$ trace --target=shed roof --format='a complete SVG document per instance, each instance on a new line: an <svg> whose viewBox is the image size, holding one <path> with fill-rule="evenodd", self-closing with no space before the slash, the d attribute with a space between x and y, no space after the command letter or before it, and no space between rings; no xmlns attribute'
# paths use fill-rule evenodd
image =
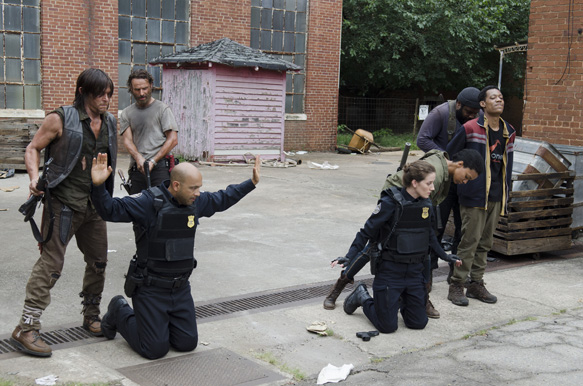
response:
<svg viewBox="0 0 583 386"><path fill-rule="evenodd" d="M207 43L182 51L176 53L158 57L149 62L150 64L193 63L210 62L228 65L234 67L256 67L273 70L299 70L302 68L286 60L276 58L264 53L259 50L248 47L227 38L222 39Z"/></svg>

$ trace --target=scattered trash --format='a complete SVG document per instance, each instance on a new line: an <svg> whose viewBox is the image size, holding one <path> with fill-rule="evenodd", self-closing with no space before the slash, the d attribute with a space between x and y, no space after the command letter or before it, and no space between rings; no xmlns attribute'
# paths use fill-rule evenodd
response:
<svg viewBox="0 0 583 386"><path fill-rule="evenodd" d="M56 385L57 379L58 381L58 376L53 375L49 375L44 377L35 379L35 383L39 385Z"/></svg>
<svg viewBox="0 0 583 386"><path fill-rule="evenodd" d="M364 341L370 341L371 337L374 337L379 335L379 332L375 330L371 331L365 332L357 332L356 335L357 337L362 339Z"/></svg>
<svg viewBox="0 0 583 386"><path fill-rule="evenodd" d="M337 165L332 165L327 162L329 161L324 161L324 163L323 164L319 164L314 162L309 161L308 163L309 167L315 169L334 170L339 168L339 166Z"/></svg>
<svg viewBox="0 0 583 386"><path fill-rule="evenodd" d="M301 155L306 154L309 152L305 151L297 151L296 154L300 154Z"/></svg>
<svg viewBox="0 0 583 386"><path fill-rule="evenodd" d="M333 364L329 364L321 370L318 376L317 384L320 385L327 383L337 383L346 379L350 372L354 368L354 364L345 364L341 367L337 367L332 365Z"/></svg>
<svg viewBox="0 0 583 386"><path fill-rule="evenodd" d="M108 253L113 253L117 252L117 250L107 250Z"/></svg>
<svg viewBox="0 0 583 386"><path fill-rule="evenodd" d="M306 327L307 330L318 334L321 336L328 336L327 332L326 331L328 328L325 322L319 321L315 321L310 325Z"/></svg>
<svg viewBox="0 0 583 386"><path fill-rule="evenodd" d="M13 186L9 187L0 187L0 191L1 190L5 192L11 192L19 188L19 186Z"/></svg>
<svg viewBox="0 0 583 386"><path fill-rule="evenodd" d="M13 176L14 176L15 170L16 169L0 169L0 178L9 178Z"/></svg>
<svg viewBox="0 0 583 386"><path fill-rule="evenodd" d="M200 341L199 343L204 346L206 346L210 345L210 342Z"/></svg>

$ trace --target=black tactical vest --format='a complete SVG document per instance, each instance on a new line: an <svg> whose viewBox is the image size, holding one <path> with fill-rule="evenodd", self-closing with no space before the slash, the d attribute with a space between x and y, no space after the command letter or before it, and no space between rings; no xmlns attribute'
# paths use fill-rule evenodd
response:
<svg viewBox="0 0 583 386"><path fill-rule="evenodd" d="M432 207L430 199L421 199L417 201L409 201L405 200L398 188L391 188L388 193L395 201L399 207L400 215L398 222L394 225L388 240L385 244L382 254L383 259L403 263L419 263L425 260L428 256L431 227L431 213Z"/></svg>
<svg viewBox="0 0 583 386"><path fill-rule="evenodd" d="M46 152L45 163L50 157L53 160L47 170L47 179L49 188L53 188L56 186L69 175L77 163L81 152L83 137L83 131L82 126L77 109L73 106L63 106L64 114L63 131L61 137L51 142ZM116 166L117 150L117 123L112 114L106 112L106 123L108 130L108 161L114 171ZM106 182L106 187L110 194L113 194L114 176L113 172Z"/></svg>
<svg viewBox="0 0 583 386"><path fill-rule="evenodd" d="M154 187L150 190L159 206L155 225L148 230L137 242L138 261L146 261L147 273L172 278L190 274L196 266L196 261L194 257L194 243L196 228L196 202L189 206L178 207L170 201L169 197L158 187Z"/></svg>

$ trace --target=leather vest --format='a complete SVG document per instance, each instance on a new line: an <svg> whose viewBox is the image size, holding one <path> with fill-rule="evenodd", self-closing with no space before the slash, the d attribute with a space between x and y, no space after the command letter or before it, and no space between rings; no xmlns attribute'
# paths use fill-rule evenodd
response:
<svg viewBox="0 0 583 386"><path fill-rule="evenodd" d="M69 175L77 163L81 152L83 140L83 130L77 109L73 106L63 106L64 116L63 131L61 137L51 142L45 152L45 163L51 158L53 159L46 169L46 174L49 188L54 188ZM117 123L115 118L111 113L106 113L106 124L108 131L108 161L114 171L116 167L117 149ZM114 173L112 173L106 182L106 187L110 194L113 194L114 182Z"/></svg>
<svg viewBox="0 0 583 386"><path fill-rule="evenodd" d="M428 256L431 227L431 213L432 207L430 199L423 199L416 201L408 201L404 199L400 191L396 188L391 188L389 196L392 197L399 207L401 213L396 224L393 225L392 232L384 246L382 253L383 259L403 263L419 263L425 260Z"/></svg>
<svg viewBox="0 0 583 386"><path fill-rule="evenodd" d="M178 277L184 275L189 275L196 266L196 261L194 257L194 244L196 228L196 202L186 207L179 207L172 203L169 197L159 187L154 187L149 190L154 196L157 209L157 216L155 224L137 241L138 264L145 261L146 273L166 277Z"/></svg>

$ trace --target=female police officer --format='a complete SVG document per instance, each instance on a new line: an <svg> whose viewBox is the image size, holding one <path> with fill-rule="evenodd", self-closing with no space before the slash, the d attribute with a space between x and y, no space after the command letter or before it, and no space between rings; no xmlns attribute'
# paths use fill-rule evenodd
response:
<svg viewBox="0 0 583 386"><path fill-rule="evenodd" d="M377 266L373 284L374 298L370 296L364 283L359 284L344 302L344 311L351 315L359 306L363 306L365 314L380 333L391 333L398 329L397 314L400 307L406 327L423 330L428 321L425 308L426 291L423 273L428 245L445 261L461 264L456 255L446 255L435 235L432 224L434 216L429 197L434 188L435 168L426 161L419 160L403 168L403 188L391 188L384 191L373 213L357 234L346 256L349 261L362 250L367 242L381 251L377 262L371 264Z"/></svg>

